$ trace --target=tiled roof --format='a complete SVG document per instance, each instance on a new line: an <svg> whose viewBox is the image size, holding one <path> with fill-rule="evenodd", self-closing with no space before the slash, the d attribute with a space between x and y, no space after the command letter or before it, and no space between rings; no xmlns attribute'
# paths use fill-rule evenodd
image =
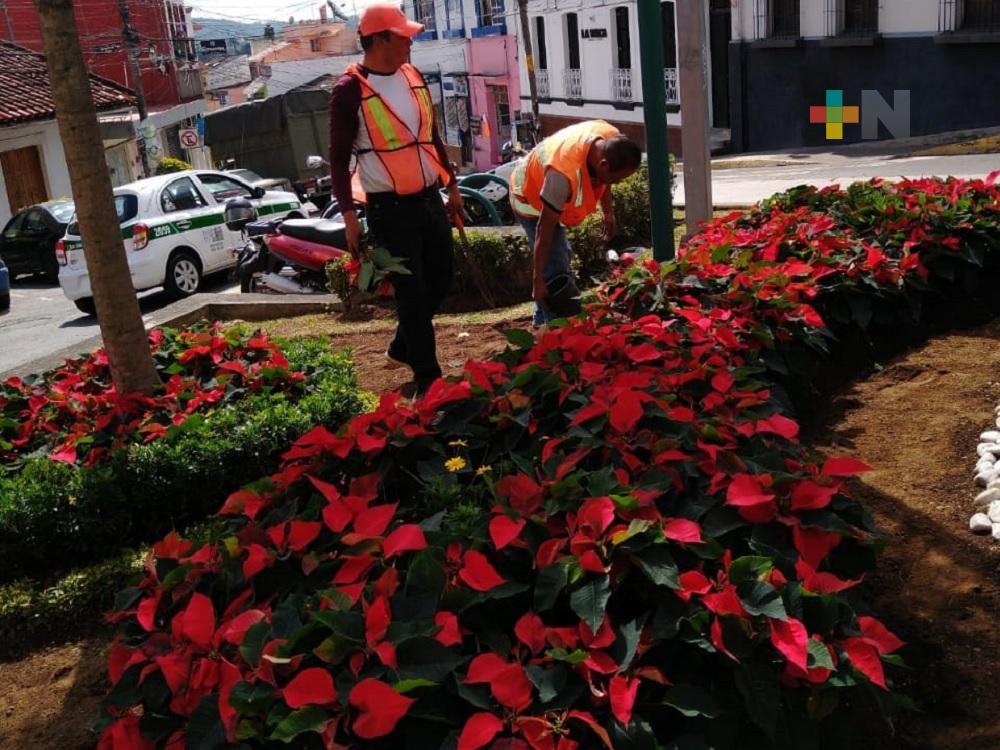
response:
<svg viewBox="0 0 1000 750"><path fill-rule="evenodd" d="M0 126L42 119L55 118L55 113L47 66L44 56L9 42L0 41ZM135 105L135 96L130 90L116 83L91 74L91 86L96 107L100 111Z"/></svg>

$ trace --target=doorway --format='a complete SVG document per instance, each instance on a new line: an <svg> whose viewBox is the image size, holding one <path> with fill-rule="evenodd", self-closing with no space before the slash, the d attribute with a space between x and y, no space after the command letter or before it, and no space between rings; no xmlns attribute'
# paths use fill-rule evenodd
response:
<svg viewBox="0 0 1000 750"><path fill-rule="evenodd" d="M711 80L713 128L730 128L729 105L729 72L728 55L731 36L731 7L730 0L711 0L709 18L709 38L711 61Z"/></svg>
<svg viewBox="0 0 1000 750"><path fill-rule="evenodd" d="M20 209L49 200L39 152L36 145L0 153L0 168L3 172L11 214L17 213Z"/></svg>

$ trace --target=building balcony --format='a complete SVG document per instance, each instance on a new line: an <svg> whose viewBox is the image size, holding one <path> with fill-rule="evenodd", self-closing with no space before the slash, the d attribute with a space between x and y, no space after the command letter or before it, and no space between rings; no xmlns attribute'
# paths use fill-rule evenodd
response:
<svg viewBox="0 0 1000 750"><path fill-rule="evenodd" d="M545 69L536 69L535 73L537 97L544 99L548 99L551 97L550 86L549 71Z"/></svg>
<svg viewBox="0 0 1000 750"><path fill-rule="evenodd" d="M611 92L612 100L616 102L630 103L634 100L633 95L633 72L631 68L612 68L610 71Z"/></svg>
<svg viewBox="0 0 1000 750"><path fill-rule="evenodd" d="M578 100L583 98L582 70L578 68L576 69L566 69L564 72L564 91L566 99L574 99Z"/></svg>
<svg viewBox="0 0 1000 750"><path fill-rule="evenodd" d="M665 96L667 105L680 105L678 68L664 68L664 74Z"/></svg>

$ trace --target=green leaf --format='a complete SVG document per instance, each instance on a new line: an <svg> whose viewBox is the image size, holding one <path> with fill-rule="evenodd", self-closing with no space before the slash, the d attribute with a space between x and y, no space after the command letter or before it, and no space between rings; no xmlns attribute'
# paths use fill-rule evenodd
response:
<svg viewBox="0 0 1000 750"><path fill-rule="evenodd" d="M529 665L526 669L527 676L539 692L539 699L543 704L552 701L565 687L567 679L565 668L560 666L550 669L546 669L537 665Z"/></svg>
<svg viewBox="0 0 1000 750"><path fill-rule="evenodd" d="M367 260L362 262L358 278L358 287L360 291L369 291L371 287L374 276L374 265L371 261Z"/></svg>
<svg viewBox="0 0 1000 750"><path fill-rule="evenodd" d="M771 558L762 556L743 556L734 560L730 566L729 571L729 578L732 583L737 585L749 579L757 579L770 571L773 567L773 562Z"/></svg>
<svg viewBox="0 0 1000 750"><path fill-rule="evenodd" d="M590 579L572 593L570 597L570 604L573 611L596 633L604 620L607 603L611 595L609 576L605 574Z"/></svg>
<svg viewBox="0 0 1000 750"><path fill-rule="evenodd" d="M745 581L737 587L737 592L745 609L752 615L763 615L773 619L786 620L787 615L781 595L774 587L769 584L759 581Z"/></svg>
<svg viewBox="0 0 1000 750"><path fill-rule="evenodd" d="M589 655L585 650L577 649L571 652L561 648L550 649L545 652L548 656L557 661L561 661L572 664L578 664L586 661Z"/></svg>
<svg viewBox="0 0 1000 750"><path fill-rule="evenodd" d="M554 607L559 595L566 586L568 581L567 565L557 563L543 568L536 577L534 595L534 611L539 612L549 611Z"/></svg>
<svg viewBox="0 0 1000 750"><path fill-rule="evenodd" d="M265 715L270 709L274 702L274 687L262 682L254 684L246 682L238 682L232 689L228 703L242 715Z"/></svg>
<svg viewBox="0 0 1000 750"><path fill-rule="evenodd" d="M398 645L396 652L398 664L397 673L402 680L427 680L439 684L460 665L465 661L465 657L456 653L432 638L412 638Z"/></svg>
<svg viewBox="0 0 1000 750"><path fill-rule="evenodd" d="M416 678L412 679L401 680L393 684L392 687L396 692L402 693L406 693L419 688L436 686L438 683L431 680Z"/></svg>
<svg viewBox="0 0 1000 750"><path fill-rule="evenodd" d="M240 653L244 661L249 665L256 668L259 664L261 652L264 646L270 638L271 634L271 625L265 621L261 621L251 626L246 632L240 647Z"/></svg>
<svg viewBox="0 0 1000 750"><path fill-rule="evenodd" d="M291 713L280 722L272 733L270 739L288 743L300 734L307 732L319 732L329 720L329 714L324 710L316 706L307 706Z"/></svg>
<svg viewBox="0 0 1000 750"><path fill-rule="evenodd" d="M834 665L828 648L822 643L814 639L809 639L808 644L808 668L816 668L833 669Z"/></svg>
<svg viewBox="0 0 1000 750"><path fill-rule="evenodd" d="M679 581L679 570L671 555L667 544L656 544L648 547L634 554L632 558L648 578L657 586L666 586L676 590L681 588Z"/></svg>
<svg viewBox="0 0 1000 750"><path fill-rule="evenodd" d="M218 701L216 697L206 696L201 700L188 721L186 729L186 747L190 750L219 750L227 746L225 730L218 713Z"/></svg>
<svg viewBox="0 0 1000 750"><path fill-rule="evenodd" d="M504 335L510 343L520 348L531 348L535 342L534 336L531 332L524 329L508 329L503 331Z"/></svg>
<svg viewBox="0 0 1000 750"><path fill-rule="evenodd" d="M619 635L609 653L619 666L618 671L623 672L629 667L635 656L641 633L642 624L639 618L618 627Z"/></svg>
<svg viewBox="0 0 1000 750"><path fill-rule="evenodd" d="M667 689L663 699L663 703L672 707L688 717L704 716L710 718L715 718L720 714L721 710L712 695L702 687L686 684L679 684Z"/></svg>

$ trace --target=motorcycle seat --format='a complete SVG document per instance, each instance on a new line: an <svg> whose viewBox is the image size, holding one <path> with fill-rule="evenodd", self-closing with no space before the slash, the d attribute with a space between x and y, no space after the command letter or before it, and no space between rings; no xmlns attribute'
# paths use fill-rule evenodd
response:
<svg viewBox="0 0 1000 750"><path fill-rule="evenodd" d="M327 220L305 219L291 219L282 223L278 229L281 234L298 239L340 249L346 248L346 229L343 223Z"/></svg>

